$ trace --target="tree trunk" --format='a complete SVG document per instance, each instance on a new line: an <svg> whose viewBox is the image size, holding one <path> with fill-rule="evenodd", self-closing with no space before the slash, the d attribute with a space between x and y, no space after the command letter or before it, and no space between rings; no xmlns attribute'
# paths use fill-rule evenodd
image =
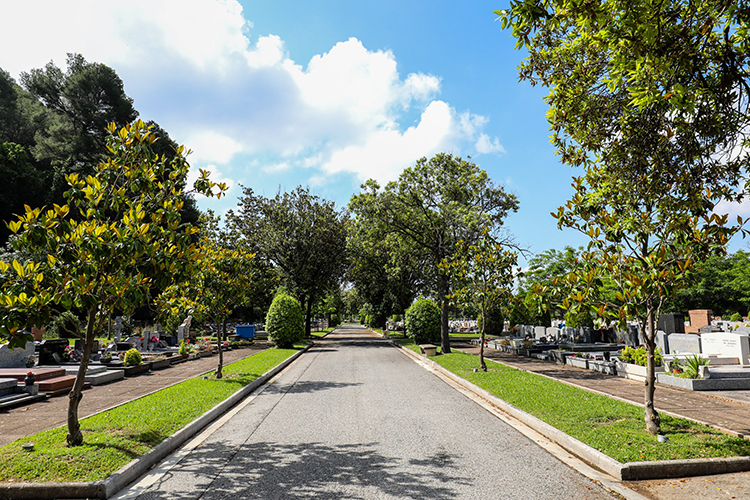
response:
<svg viewBox="0 0 750 500"><path fill-rule="evenodd" d="M481 312L482 326L480 332L480 367L482 371L487 372L487 367L484 358L485 331L486 326L486 322L485 309L482 305Z"/></svg>
<svg viewBox="0 0 750 500"><path fill-rule="evenodd" d="M89 310L85 337L83 353L79 369L72 389L69 394L69 400L67 420L68 430L67 440L68 446L80 446L83 442L83 436L80 430L80 425L78 415L78 410L82 396L82 391L85 381L86 372L93 347L93 343L95 338L94 331L96 316L96 308L94 306Z"/></svg>
<svg viewBox="0 0 750 500"><path fill-rule="evenodd" d="M312 297L308 297L306 306L305 321L305 335L308 339L311 335L311 317L312 301Z"/></svg>
<svg viewBox="0 0 750 500"><path fill-rule="evenodd" d="M644 417L647 431L653 435L660 434L660 417L654 407L655 377L655 330L654 311L652 305L648 304L646 323L646 329L644 335L647 352L647 369L645 386L644 405Z"/></svg>
<svg viewBox="0 0 750 500"><path fill-rule="evenodd" d="M223 347L222 349L223 340L226 335L226 318L221 323L221 327L218 333L218 364L217 368L215 372L215 377L220 380L223 376L222 372L223 364Z"/></svg>
<svg viewBox="0 0 750 500"><path fill-rule="evenodd" d="M441 274L439 280L439 288L441 316L441 350L442 354L447 354L451 353L449 331L448 305L449 305L447 297L449 293L448 278L445 274Z"/></svg>

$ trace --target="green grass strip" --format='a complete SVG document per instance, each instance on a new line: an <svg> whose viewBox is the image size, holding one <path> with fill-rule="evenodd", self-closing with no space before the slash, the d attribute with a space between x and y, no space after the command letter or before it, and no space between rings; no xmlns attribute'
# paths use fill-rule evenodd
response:
<svg viewBox="0 0 750 500"><path fill-rule="evenodd" d="M104 479L135 458L143 454L234 393L294 354L298 349L280 349L272 348L227 365L223 369L223 379L217 379L211 374L192 378L131 402L81 420L84 445L72 448L66 446L67 427L46 430L0 447L0 482L41 482L94 481ZM28 452L21 449L22 443L35 443L34 451Z"/></svg>
<svg viewBox="0 0 750 500"><path fill-rule="evenodd" d="M494 395L622 463L628 462L717 457L750 456L750 441L729 435L683 418L675 418L661 413L661 430L669 439L667 443L658 443L655 437L646 432L642 407L594 393L535 374L516 369L487 359L488 372L472 372L479 366L478 357L455 351L449 354L429 358L444 368L486 390ZM420 348L405 340L399 342L418 353Z"/></svg>
<svg viewBox="0 0 750 500"><path fill-rule="evenodd" d="M335 329L335 327L332 327L328 328L322 329L318 331L312 331L310 332L311 336L318 337L322 337L329 333L330 332Z"/></svg>

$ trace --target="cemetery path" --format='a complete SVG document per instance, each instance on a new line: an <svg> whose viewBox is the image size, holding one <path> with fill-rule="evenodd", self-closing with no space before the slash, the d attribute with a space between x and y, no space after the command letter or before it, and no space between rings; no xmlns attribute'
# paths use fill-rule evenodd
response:
<svg viewBox="0 0 750 500"><path fill-rule="evenodd" d="M657 409L750 436L750 391L715 391L691 392L675 389L658 384L655 393L655 405ZM524 370L545 375L584 388L610 395L643 406L644 392L643 383L615 376L606 375L598 372L519 356L491 349L485 349L485 357ZM656 500L683 500L687 498L725 498L750 499L750 472L665 480L633 481L624 483L640 493ZM451 346L469 354L479 355L479 347L467 343L453 342Z"/></svg>
<svg viewBox="0 0 750 500"><path fill-rule="evenodd" d="M209 430L155 468L151 475L116 497L123 500L244 498L248 499L340 498L393 499L610 499L614 497L598 485L562 463L534 443L403 354L389 343L358 325L346 325L319 342L260 391L252 395Z"/></svg>
<svg viewBox="0 0 750 500"><path fill-rule="evenodd" d="M159 370L134 377L128 377L112 383L92 387L84 391L79 410L79 419L131 400L213 369L217 366L219 356L210 356L175 365L163 370ZM66 425L67 419L68 397L63 395L0 413L0 445L4 445L22 437L62 425ZM259 347L252 349L241 349L224 352L224 364L229 363L258 352L264 348Z"/></svg>

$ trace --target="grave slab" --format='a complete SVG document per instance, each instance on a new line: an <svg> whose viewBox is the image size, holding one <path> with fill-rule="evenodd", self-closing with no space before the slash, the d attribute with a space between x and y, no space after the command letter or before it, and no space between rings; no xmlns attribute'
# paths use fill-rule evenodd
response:
<svg viewBox="0 0 750 500"><path fill-rule="evenodd" d="M702 348L704 354L738 358L741 366L746 366L750 365L750 343L748 334L743 334L719 332L715 333L707 333L701 334Z"/></svg>
<svg viewBox="0 0 750 500"><path fill-rule="evenodd" d="M26 360L29 356L33 356L35 351L35 346L33 342L27 342L25 348L21 348L9 349L7 344L0 345L0 368L21 368L26 367Z"/></svg>
<svg viewBox="0 0 750 500"><path fill-rule="evenodd" d="M669 346L671 354L701 354L701 336L694 334L681 334L676 333L669 335Z"/></svg>

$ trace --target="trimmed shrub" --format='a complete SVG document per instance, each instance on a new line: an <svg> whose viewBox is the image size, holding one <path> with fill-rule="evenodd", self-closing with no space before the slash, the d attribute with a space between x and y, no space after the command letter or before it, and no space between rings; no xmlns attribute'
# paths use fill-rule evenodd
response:
<svg viewBox="0 0 750 500"><path fill-rule="evenodd" d="M142 356L138 350L134 348L127 350L124 356L123 363L126 366L137 366L142 364Z"/></svg>
<svg viewBox="0 0 750 500"><path fill-rule="evenodd" d="M740 313L736 312L730 316L730 321L742 321L742 317Z"/></svg>
<svg viewBox="0 0 750 500"><path fill-rule="evenodd" d="M431 343L435 344L439 344L441 340L440 330L441 316L441 312L439 308L433 301L426 299L420 299L410 306L405 313L405 334L417 344Z"/></svg>
<svg viewBox="0 0 750 500"><path fill-rule="evenodd" d="M505 318L500 307L496 307L485 312L487 323L485 329L485 335L490 336L499 336L503 334ZM477 325L480 332L482 327L482 318L480 313L477 319Z"/></svg>
<svg viewBox="0 0 750 500"><path fill-rule="evenodd" d="M290 348L297 342L301 341L305 336L304 317L300 304L296 299L285 293L280 293L273 300L267 314L265 327L268 334L269 339L281 348Z"/></svg>
<svg viewBox="0 0 750 500"><path fill-rule="evenodd" d="M338 314L334 313L335 314L331 314L331 320L329 326L330 327L335 327L339 325L341 323L340 318Z"/></svg>

